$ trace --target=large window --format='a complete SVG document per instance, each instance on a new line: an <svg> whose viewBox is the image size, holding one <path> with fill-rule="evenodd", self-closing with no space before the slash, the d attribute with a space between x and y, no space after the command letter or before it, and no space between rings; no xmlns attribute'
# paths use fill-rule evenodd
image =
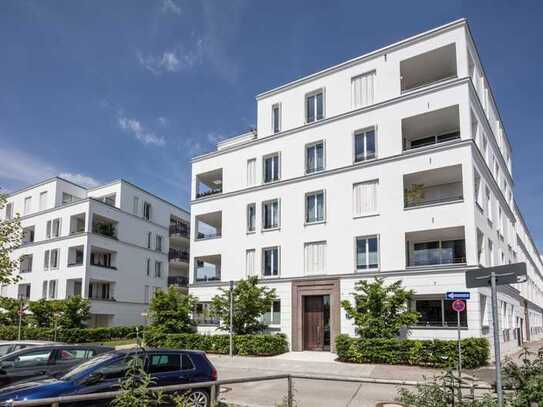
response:
<svg viewBox="0 0 543 407"><path fill-rule="evenodd" d="M414 308L421 316L417 324L418 326L445 327L457 327L457 313L452 308L452 300L442 299L416 299L415 301ZM467 327L467 306L464 311L460 313L460 327Z"/></svg>
<svg viewBox="0 0 543 407"><path fill-rule="evenodd" d="M279 153L274 153L263 158L263 162L264 182L268 183L280 180L280 160Z"/></svg>
<svg viewBox="0 0 543 407"><path fill-rule="evenodd" d="M57 218L52 220L47 221L46 226L46 235L48 239L52 238L56 238L60 236L61 234L61 218Z"/></svg>
<svg viewBox="0 0 543 407"><path fill-rule="evenodd" d="M281 319L281 305L280 300L275 300L277 301L273 301L272 305L269 311L263 314L262 318L262 322L265 324L270 325L280 325Z"/></svg>
<svg viewBox="0 0 543 407"><path fill-rule="evenodd" d="M262 249L262 255L263 263L262 276L267 277L278 276L280 271L279 247L271 247Z"/></svg>
<svg viewBox="0 0 543 407"><path fill-rule="evenodd" d="M247 185L248 187L256 185L256 160L257 159L254 158L247 160Z"/></svg>
<svg viewBox="0 0 543 407"><path fill-rule="evenodd" d="M304 255L305 275L318 275L326 273L326 252L327 246L326 242L314 242L310 243L306 243L304 246Z"/></svg>
<svg viewBox="0 0 543 407"><path fill-rule="evenodd" d="M249 249L247 250L246 251L246 277L250 277L256 275L255 264L256 249Z"/></svg>
<svg viewBox="0 0 543 407"><path fill-rule="evenodd" d="M317 191L306 194L305 201L305 223L312 223L321 222L325 220L325 196L324 191Z"/></svg>
<svg viewBox="0 0 543 407"><path fill-rule="evenodd" d="M219 325L219 319L211 315L211 302L201 302L196 304L196 309L194 314L194 318L195 322L199 325Z"/></svg>
<svg viewBox="0 0 543 407"><path fill-rule="evenodd" d="M352 102L352 108L358 108L373 104L374 102L374 85L376 72L374 71L351 78Z"/></svg>
<svg viewBox="0 0 543 407"><path fill-rule="evenodd" d="M262 203L262 227L264 230L278 228L280 225L280 213L279 202L278 198L273 200L267 201Z"/></svg>
<svg viewBox="0 0 543 407"><path fill-rule="evenodd" d="M313 143L306 146L306 173L308 174L324 170L325 166L324 159L324 141L318 141L320 142Z"/></svg>
<svg viewBox="0 0 543 407"><path fill-rule="evenodd" d="M449 264L466 263L465 240L463 239L458 239L456 240L434 241L414 243L414 266Z"/></svg>
<svg viewBox="0 0 543 407"><path fill-rule="evenodd" d="M277 133L281 131L281 107L280 103L277 103L272 106L272 131L273 133Z"/></svg>
<svg viewBox="0 0 543 407"><path fill-rule="evenodd" d="M354 136L355 154L354 161L357 162L368 160L376 158L375 130L372 127L372 129L357 131Z"/></svg>
<svg viewBox="0 0 543 407"><path fill-rule="evenodd" d="M320 89L307 95L306 96L306 123L310 123L324 118L324 96L323 91L324 90Z"/></svg>
<svg viewBox="0 0 543 407"><path fill-rule="evenodd" d="M56 269L58 268L59 260L59 249L53 249L49 250L44 251L44 270Z"/></svg>
<svg viewBox="0 0 543 407"><path fill-rule="evenodd" d="M356 238L356 266L357 270L377 269L379 266L378 241L378 236L370 236L368 237L360 237Z"/></svg>
<svg viewBox="0 0 543 407"><path fill-rule="evenodd" d="M26 197L24 200L24 214L28 214L31 210L31 197Z"/></svg>
<svg viewBox="0 0 543 407"><path fill-rule="evenodd" d="M372 215L377 213L377 193L378 181L376 180L360 183L353 185L353 215L356 217Z"/></svg>
<svg viewBox="0 0 543 407"><path fill-rule="evenodd" d="M247 214L246 212L247 218L247 232L250 233L255 232L256 228L256 205L255 203L251 203L247 205Z"/></svg>

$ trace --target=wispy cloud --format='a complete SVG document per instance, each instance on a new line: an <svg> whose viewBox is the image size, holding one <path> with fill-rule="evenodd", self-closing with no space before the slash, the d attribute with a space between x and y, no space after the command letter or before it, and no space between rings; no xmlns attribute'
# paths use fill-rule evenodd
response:
<svg viewBox="0 0 543 407"><path fill-rule="evenodd" d="M202 63L205 51L204 43L202 39L196 39L194 43L189 47L180 45L171 49L166 50L159 54L144 54L138 50L136 54L139 63L146 69L156 75L164 73L172 73L185 70L189 70Z"/></svg>
<svg viewBox="0 0 543 407"><path fill-rule="evenodd" d="M142 125L140 121L136 119L123 116L118 116L118 124L121 129L127 133L131 134L134 137L139 141L146 145L152 144L150 145L162 146L166 144L165 138L161 136L158 136L153 132L147 129Z"/></svg>
<svg viewBox="0 0 543 407"><path fill-rule="evenodd" d="M77 184L89 188L93 188L98 186L102 184L101 182L92 177L84 175L85 174L75 173L64 172L59 174L59 178L60 177Z"/></svg>
<svg viewBox="0 0 543 407"><path fill-rule="evenodd" d="M162 2L161 11L164 13L172 13L178 15L182 14L181 13L181 9L177 3L173 0L163 0Z"/></svg>

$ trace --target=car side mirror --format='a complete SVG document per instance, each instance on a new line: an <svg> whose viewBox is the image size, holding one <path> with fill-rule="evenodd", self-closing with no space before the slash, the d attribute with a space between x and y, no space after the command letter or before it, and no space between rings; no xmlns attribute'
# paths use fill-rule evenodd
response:
<svg viewBox="0 0 543 407"><path fill-rule="evenodd" d="M92 373L91 375L86 378L82 380L81 384L86 385L92 385L96 384L100 382L104 379L104 377L103 373Z"/></svg>

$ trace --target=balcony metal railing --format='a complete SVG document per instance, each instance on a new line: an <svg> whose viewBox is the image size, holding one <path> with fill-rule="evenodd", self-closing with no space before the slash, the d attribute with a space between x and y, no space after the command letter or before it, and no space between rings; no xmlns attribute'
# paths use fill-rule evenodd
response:
<svg viewBox="0 0 543 407"><path fill-rule="evenodd" d="M168 286L187 287L188 287L189 281L188 277L182 276L172 276L168 277Z"/></svg>
<svg viewBox="0 0 543 407"><path fill-rule="evenodd" d="M180 261L189 262L189 252L185 250L173 249L169 249L168 257L169 261Z"/></svg>
<svg viewBox="0 0 543 407"><path fill-rule="evenodd" d="M203 240L210 239L219 238L222 236L221 232L211 233L206 233L198 232L197 235L196 240Z"/></svg>
<svg viewBox="0 0 543 407"><path fill-rule="evenodd" d="M117 239L117 232L116 228L114 224L107 224L97 223L99 224L94 224L92 228L93 232L93 233L108 237L115 239Z"/></svg>
<svg viewBox="0 0 543 407"><path fill-rule="evenodd" d="M466 257L459 257L441 256L441 252L437 249L435 251L426 256L428 258L420 259L415 259L407 264L409 267L424 266L442 265L455 264L466 264Z"/></svg>
<svg viewBox="0 0 543 407"><path fill-rule="evenodd" d="M188 238L190 235L190 230L187 226L178 224L171 224L169 227L169 232L170 236L175 235L180 235Z"/></svg>
<svg viewBox="0 0 543 407"><path fill-rule="evenodd" d="M414 207L435 204L444 203L456 201L463 200L463 195L452 195L450 196L438 199L423 199L412 201L408 201L406 198L404 201L405 208L409 208Z"/></svg>
<svg viewBox="0 0 543 407"><path fill-rule="evenodd" d="M211 195L216 194L222 193L222 188L218 188L214 189L210 189L206 191L202 192L198 192L196 195L196 198L200 198Z"/></svg>
<svg viewBox="0 0 543 407"><path fill-rule="evenodd" d="M117 270L118 269L114 266L109 265L101 264L95 262L91 262L90 265L92 266L104 268L113 270Z"/></svg>

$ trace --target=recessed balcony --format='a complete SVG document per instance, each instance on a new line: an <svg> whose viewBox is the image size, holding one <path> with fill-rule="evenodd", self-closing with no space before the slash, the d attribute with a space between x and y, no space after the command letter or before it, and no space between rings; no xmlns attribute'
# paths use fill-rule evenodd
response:
<svg viewBox="0 0 543 407"><path fill-rule="evenodd" d="M107 269L117 270L116 264L117 254L116 252L105 249L92 246L91 248L90 261L90 265Z"/></svg>
<svg viewBox="0 0 543 407"><path fill-rule="evenodd" d="M169 248L168 258L170 262L177 262L188 263L189 261L189 249L185 249Z"/></svg>
<svg viewBox="0 0 543 407"><path fill-rule="evenodd" d="M92 227L93 233L108 237L110 238L117 239L117 230L118 222L100 215L94 214L93 217L93 222Z"/></svg>
<svg viewBox="0 0 543 407"><path fill-rule="evenodd" d="M175 216L171 216L170 218L169 233L170 237L175 238L175 237L190 238L190 228L189 224L185 221Z"/></svg>
<svg viewBox="0 0 543 407"><path fill-rule="evenodd" d="M222 169L219 169L200 174L196 176L196 198L200 198L215 194L222 193L222 184L223 174Z"/></svg>
<svg viewBox="0 0 543 407"><path fill-rule="evenodd" d="M172 286L177 287L184 288L188 287L189 281L188 277L184 276L169 276L168 279L168 286Z"/></svg>
<svg viewBox="0 0 543 407"><path fill-rule="evenodd" d="M114 289L115 283L111 282L95 280L90 280L88 287L88 298L92 300L111 301L115 301L114 294Z"/></svg>
<svg viewBox="0 0 543 407"><path fill-rule="evenodd" d="M75 296L82 296L82 279L68 279L66 282L66 298L69 298Z"/></svg>
<svg viewBox="0 0 543 407"><path fill-rule="evenodd" d="M415 56L404 60L400 62L401 88L402 93L410 91L453 78L457 78L456 47L454 43Z"/></svg>
<svg viewBox="0 0 543 407"><path fill-rule="evenodd" d="M417 115L402 119L402 129L403 151L419 148L426 147L445 142L460 139L459 109L457 104L449 107Z"/></svg>
<svg viewBox="0 0 543 407"><path fill-rule="evenodd" d="M195 282L199 282L220 281L221 275L221 255L211 255L209 256L204 256L195 258Z"/></svg>
<svg viewBox="0 0 543 407"><path fill-rule="evenodd" d="M21 255L19 262L19 272L22 273L27 273L32 272L33 258L32 254Z"/></svg>
<svg viewBox="0 0 543 407"><path fill-rule="evenodd" d="M81 213L81 214L74 215L70 217L70 234L74 234L81 233L85 232L85 213Z"/></svg>
<svg viewBox="0 0 543 407"><path fill-rule="evenodd" d="M74 267L83 265L84 261L84 247L85 246L81 245L80 246L70 247L68 250L68 266L70 267Z"/></svg>
<svg viewBox="0 0 543 407"><path fill-rule="evenodd" d="M403 179L404 187L404 207L409 208L454 202L463 200L462 165L456 165L404 175Z"/></svg>
<svg viewBox="0 0 543 407"><path fill-rule="evenodd" d="M222 214L221 210L216 212L213 212L196 216L195 219L196 234L195 239L198 240L203 240L207 239L218 238L222 236Z"/></svg>
<svg viewBox="0 0 543 407"><path fill-rule="evenodd" d="M422 231L406 233L406 263L407 267L415 267L436 266L466 264L466 256L465 237L464 226Z"/></svg>

